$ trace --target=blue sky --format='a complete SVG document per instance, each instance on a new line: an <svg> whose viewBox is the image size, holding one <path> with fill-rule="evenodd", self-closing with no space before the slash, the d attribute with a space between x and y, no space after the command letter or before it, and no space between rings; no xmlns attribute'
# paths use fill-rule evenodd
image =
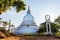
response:
<svg viewBox="0 0 60 40"><path fill-rule="evenodd" d="M55 20L53 19L56 19L60 14L60 0L23 0L27 6L26 5L26 10L24 10L20 12L16 13L16 12L15 8L11 8L9 11L8 9L6 13L5 11L1 16L0 14L0 18L4 18L2 19L6 21L7 20L8 21L9 20L13 21L12 22L16 27L20 25L23 20L23 18L26 14L27 12L28 4L30 7L31 13L34 17L35 20L34 20L37 25L39 25L41 23L45 22L45 15L49 14L52 22Z"/></svg>

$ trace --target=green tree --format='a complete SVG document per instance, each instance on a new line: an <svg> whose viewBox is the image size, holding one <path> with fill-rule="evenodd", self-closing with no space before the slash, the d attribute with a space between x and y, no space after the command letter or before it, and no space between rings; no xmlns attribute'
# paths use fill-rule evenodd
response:
<svg viewBox="0 0 60 40"><path fill-rule="evenodd" d="M58 28L60 27L56 24L51 22L51 27L52 33L54 33L58 32ZM41 25L39 31L38 29L38 33L46 32L46 22L39 24Z"/></svg>
<svg viewBox="0 0 60 40"><path fill-rule="evenodd" d="M58 16L55 20L54 22L57 22L58 26L60 23L60 16Z"/></svg>
<svg viewBox="0 0 60 40"><path fill-rule="evenodd" d="M0 0L0 13L1 15L3 11L4 12L11 8L11 6L14 7L16 7L16 11L18 12L22 10L25 10L25 3L21 0Z"/></svg>

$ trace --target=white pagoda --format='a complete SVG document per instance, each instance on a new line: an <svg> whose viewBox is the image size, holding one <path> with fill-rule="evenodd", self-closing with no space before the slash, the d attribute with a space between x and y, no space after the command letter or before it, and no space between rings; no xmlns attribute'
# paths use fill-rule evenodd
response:
<svg viewBox="0 0 60 40"><path fill-rule="evenodd" d="M32 16L30 11L30 7L28 7L27 13L24 17L22 22L21 25L20 25L15 29L14 33L17 34L33 34L37 32L38 30L38 28L34 21L34 17Z"/></svg>

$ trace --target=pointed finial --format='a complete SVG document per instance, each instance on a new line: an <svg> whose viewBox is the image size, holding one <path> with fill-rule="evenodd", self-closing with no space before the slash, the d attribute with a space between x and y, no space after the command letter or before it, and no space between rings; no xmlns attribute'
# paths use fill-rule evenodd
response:
<svg viewBox="0 0 60 40"><path fill-rule="evenodd" d="M28 6L27 14L28 13L30 13L30 6Z"/></svg>

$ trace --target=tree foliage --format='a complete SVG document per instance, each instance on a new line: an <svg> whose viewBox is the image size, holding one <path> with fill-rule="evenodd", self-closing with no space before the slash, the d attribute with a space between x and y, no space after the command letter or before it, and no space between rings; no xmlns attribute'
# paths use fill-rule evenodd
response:
<svg viewBox="0 0 60 40"><path fill-rule="evenodd" d="M60 24L60 16L58 16L55 20L54 22L58 22L56 23Z"/></svg>
<svg viewBox="0 0 60 40"><path fill-rule="evenodd" d="M4 12L8 10L11 6L14 7L16 7L16 11L18 12L22 10L25 10L25 3L21 0L0 0L0 13L1 15L3 11Z"/></svg>
<svg viewBox="0 0 60 40"><path fill-rule="evenodd" d="M52 33L54 33L58 32L58 30L59 26L56 24L51 22L51 27ZM45 32L46 32L46 22L39 24L41 25L39 31L38 29L38 33Z"/></svg>

